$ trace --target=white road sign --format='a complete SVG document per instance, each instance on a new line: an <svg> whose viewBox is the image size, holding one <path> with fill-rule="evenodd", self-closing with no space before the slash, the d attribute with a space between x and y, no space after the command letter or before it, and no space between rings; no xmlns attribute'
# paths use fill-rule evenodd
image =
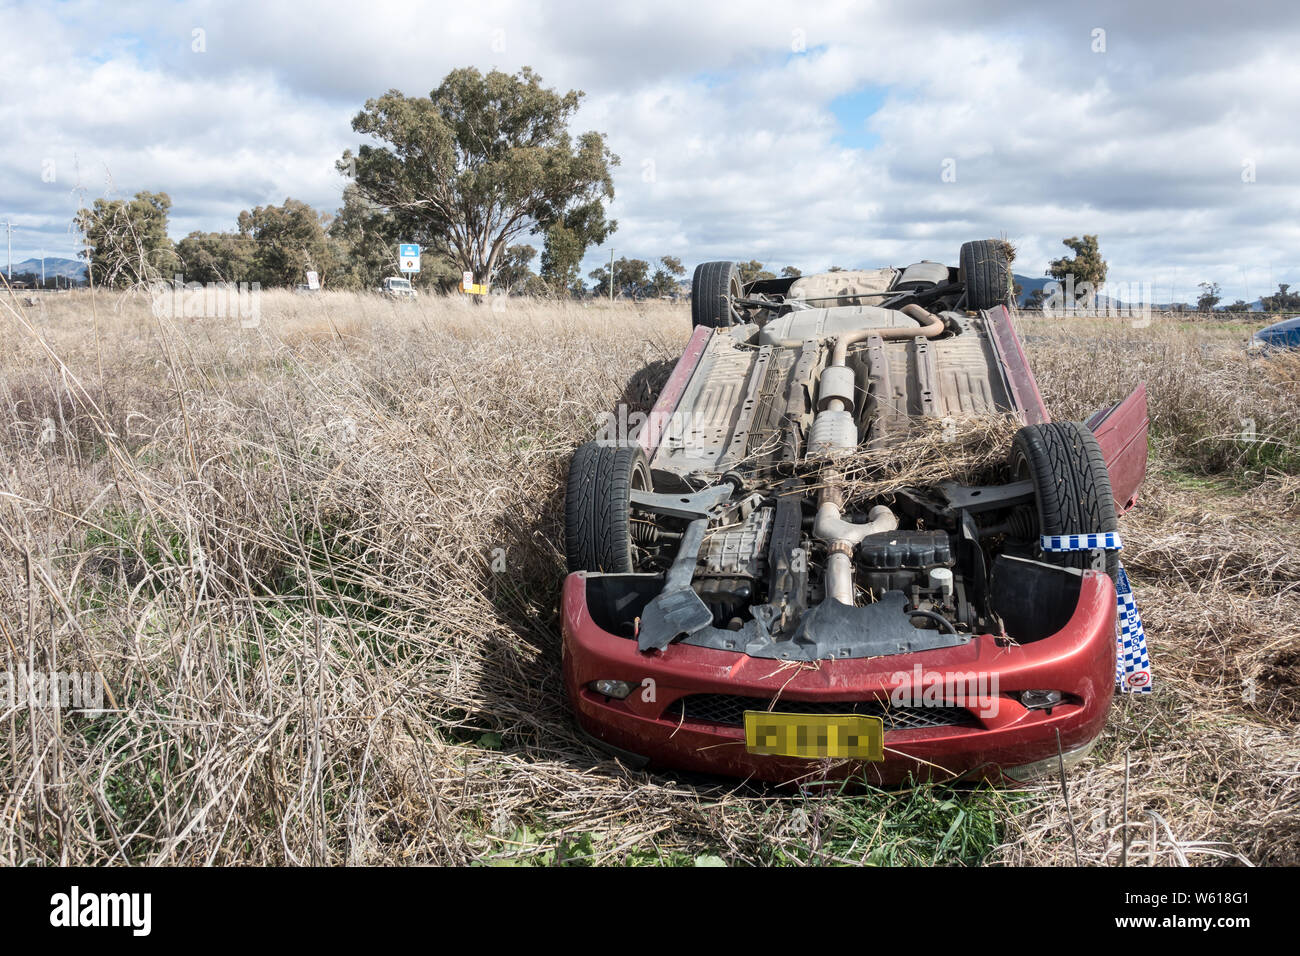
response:
<svg viewBox="0 0 1300 956"><path fill-rule="evenodd" d="M399 244L400 271L406 273L418 273L420 269L420 246L416 244Z"/></svg>

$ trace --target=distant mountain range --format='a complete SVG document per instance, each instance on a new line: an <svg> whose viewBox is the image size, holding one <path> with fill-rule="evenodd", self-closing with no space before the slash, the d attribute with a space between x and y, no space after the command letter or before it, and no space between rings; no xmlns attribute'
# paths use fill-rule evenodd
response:
<svg viewBox="0 0 1300 956"><path fill-rule="evenodd" d="M1048 282L1055 281L1048 277L1030 277L1018 274L1013 274L1013 278L1014 282L1022 287L1020 295L1016 304L1023 305L1026 298L1033 292L1044 288Z"/></svg>
<svg viewBox="0 0 1300 956"><path fill-rule="evenodd" d="M45 257L44 262L44 273L47 279L58 276L76 281L86 281L86 264L79 260L54 257ZM31 258L13 263L12 274L16 276L20 274L29 273L39 277L42 270L42 260L38 258ZM5 275L9 274L7 263L4 267Z"/></svg>

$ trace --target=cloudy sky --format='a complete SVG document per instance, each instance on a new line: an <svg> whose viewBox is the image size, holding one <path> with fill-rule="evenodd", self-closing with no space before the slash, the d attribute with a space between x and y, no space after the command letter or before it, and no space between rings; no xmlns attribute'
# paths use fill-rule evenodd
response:
<svg viewBox="0 0 1300 956"><path fill-rule="evenodd" d="M82 199L160 189L173 198L172 233L232 228L239 210L293 196L328 212L338 208L343 182L332 163L359 140L349 122L365 100L392 88L425 95L454 67L535 68L549 85L586 91L576 128L602 130L622 162L616 173L616 254L647 258L675 254L689 265L711 258L757 258L777 268L903 264L923 257L953 261L965 239L1004 235L1019 245L1018 273L1039 275L1066 236L1098 232L1114 281L1152 283L1156 300L1194 299L1198 281L1218 281L1227 300L1255 298L1283 281L1300 284L1300 102L1300 4L1202 2L1056 4L1007 0L955 3L628 2L322 3L0 2L0 218L13 222L13 259L76 252L69 220ZM608 254L608 246L589 255L588 270Z"/></svg>

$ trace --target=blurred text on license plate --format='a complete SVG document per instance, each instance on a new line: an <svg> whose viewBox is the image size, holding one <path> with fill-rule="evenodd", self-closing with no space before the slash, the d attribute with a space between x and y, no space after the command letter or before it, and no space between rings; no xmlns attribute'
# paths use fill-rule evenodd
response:
<svg viewBox="0 0 1300 956"><path fill-rule="evenodd" d="M747 750L752 753L805 758L852 758L876 761L883 760L883 720L878 717L858 715L823 715L772 713L761 711L745 711L744 718Z"/></svg>

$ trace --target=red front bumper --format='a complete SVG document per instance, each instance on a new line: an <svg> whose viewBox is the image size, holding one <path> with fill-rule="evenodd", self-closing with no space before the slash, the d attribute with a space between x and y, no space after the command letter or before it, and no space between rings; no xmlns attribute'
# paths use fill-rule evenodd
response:
<svg viewBox="0 0 1300 956"><path fill-rule="evenodd" d="M865 774L866 781L885 785L903 782L909 774L918 779L985 779L1001 783L1018 781L1006 771L1055 756L1059 748L1067 754L1090 743L1103 728L1114 689L1116 596L1108 575L1086 571L1076 610L1065 627L1053 636L1022 646L1005 646L990 636L978 636L964 646L888 657L822 661L801 666L678 643L661 653L641 654L634 641L602 630L588 612L585 572L569 574L563 587L563 667L567 692L581 728L602 744L648 759L650 765L779 782ZM918 666L922 675L981 675L992 697L964 701L972 720L960 725L886 731L884 762L839 761L827 769L823 762L748 753L742 726L683 720L672 705L689 694L724 694L769 699L791 702L887 701L916 682ZM1031 689L1058 690L1068 696L1050 711L1026 709L1014 694ZM648 677L653 683L621 700L604 697L587 686L597 679L623 680L642 686Z"/></svg>

